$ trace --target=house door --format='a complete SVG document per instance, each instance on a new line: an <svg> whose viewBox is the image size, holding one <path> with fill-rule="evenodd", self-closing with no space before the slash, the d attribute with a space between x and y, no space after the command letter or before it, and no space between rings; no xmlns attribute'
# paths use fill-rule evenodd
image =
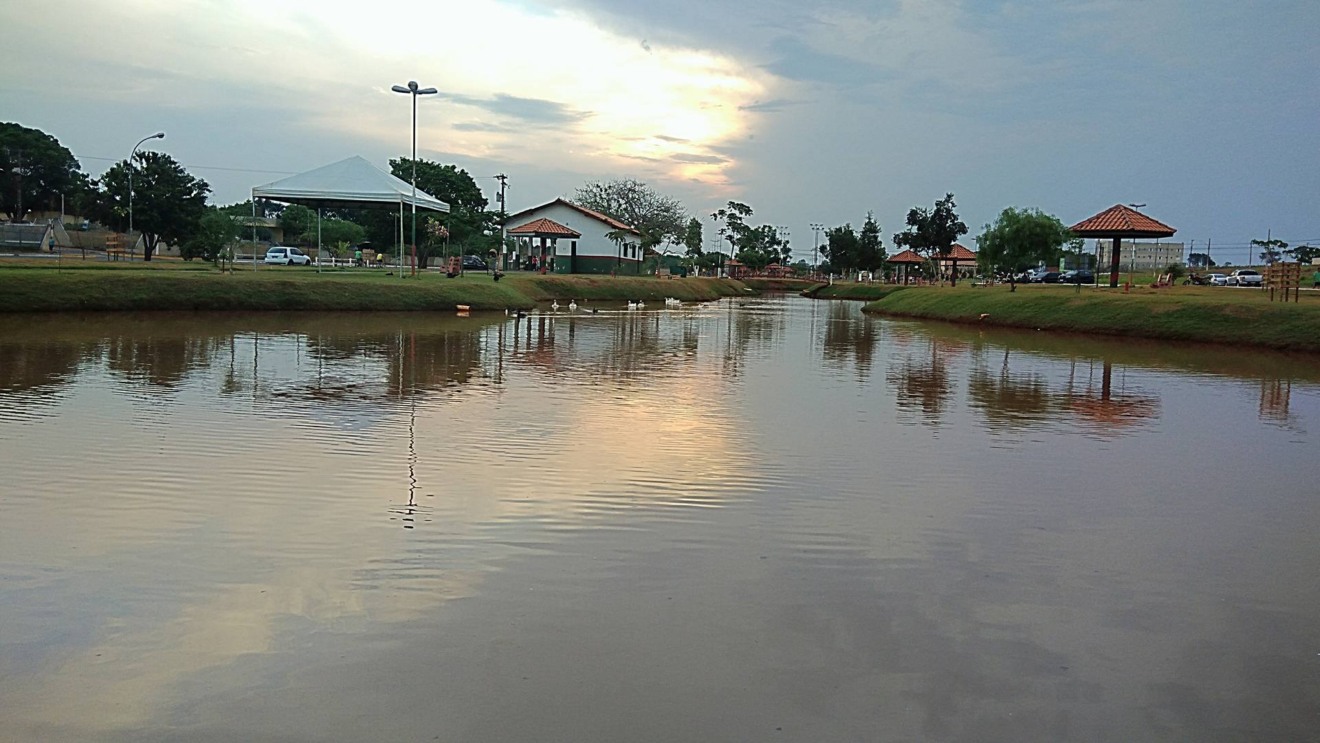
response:
<svg viewBox="0 0 1320 743"><path fill-rule="evenodd" d="M576 274L577 272L576 268L577 248L577 240L572 240L570 246L570 250L569 273Z"/></svg>

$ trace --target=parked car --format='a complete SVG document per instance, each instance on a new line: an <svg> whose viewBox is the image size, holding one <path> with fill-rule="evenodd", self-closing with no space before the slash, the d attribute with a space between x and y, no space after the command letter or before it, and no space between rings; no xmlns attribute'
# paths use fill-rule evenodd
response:
<svg viewBox="0 0 1320 743"><path fill-rule="evenodd" d="M1055 271L1048 271L1038 275L1036 282L1039 283L1059 283L1062 273Z"/></svg>
<svg viewBox="0 0 1320 743"><path fill-rule="evenodd" d="M1259 272L1249 269L1240 269L1232 272L1227 278L1228 285L1233 286L1242 286L1259 287L1263 286L1263 277Z"/></svg>
<svg viewBox="0 0 1320 743"><path fill-rule="evenodd" d="M488 265L485 260L475 255L464 255L462 258L462 269L466 271L475 270L480 271L484 271L488 270Z"/></svg>
<svg viewBox="0 0 1320 743"><path fill-rule="evenodd" d="M1211 286L1228 286L1228 275L1221 273L1210 273L1206 275L1206 279Z"/></svg>
<svg viewBox="0 0 1320 743"><path fill-rule="evenodd" d="M1091 284L1095 283L1095 276L1091 270L1071 270L1063 273L1059 279L1059 283L1080 284Z"/></svg>
<svg viewBox="0 0 1320 743"><path fill-rule="evenodd" d="M295 247L272 246L266 253L264 263L271 265L311 265L311 257Z"/></svg>

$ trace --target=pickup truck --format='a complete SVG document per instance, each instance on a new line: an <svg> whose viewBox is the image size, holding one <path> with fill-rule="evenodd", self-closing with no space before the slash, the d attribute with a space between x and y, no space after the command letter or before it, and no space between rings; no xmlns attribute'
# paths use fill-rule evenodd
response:
<svg viewBox="0 0 1320 743"><path fill-rule="evenodd" d="M1226 283L1231 286L1258 287L1263 286L1263 277L1259 272L1249 269L1240 269L1232 272L1226 279Z"/></svg>

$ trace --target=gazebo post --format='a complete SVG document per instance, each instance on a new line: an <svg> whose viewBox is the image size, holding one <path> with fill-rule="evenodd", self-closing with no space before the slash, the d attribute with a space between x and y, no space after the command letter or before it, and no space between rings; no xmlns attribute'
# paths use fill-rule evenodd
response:
<svg viewBox="0 0 1320 743"><path fill-rule="evenodd" d="M1120 269L1120 261L1121 237L1114 237L1112 240L1111 255L1110 278L1110 287L1115 289L1118 285L1118 280Z"/></svg>

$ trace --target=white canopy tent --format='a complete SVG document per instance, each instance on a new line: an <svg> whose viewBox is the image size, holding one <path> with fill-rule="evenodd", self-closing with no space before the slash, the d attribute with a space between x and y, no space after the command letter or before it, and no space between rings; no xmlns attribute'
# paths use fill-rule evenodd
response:
<svg viewBox="0 0 1320 743"><path fill-rule="evenodd" d="M382 170L360 156L354 156L341 161L257 187L252 188L253 217L256 217L256 199L261 198L279 202L300 204L318 210L318 271L320 263L320 222L322 210L328 208L399 208L401 226L405 207L443 213L448 213L450 208L448 204L414 188L411 184ZM401 238L399 262L401 268L403 260ZM254 266L257 259L254 251Z"/></svg>

